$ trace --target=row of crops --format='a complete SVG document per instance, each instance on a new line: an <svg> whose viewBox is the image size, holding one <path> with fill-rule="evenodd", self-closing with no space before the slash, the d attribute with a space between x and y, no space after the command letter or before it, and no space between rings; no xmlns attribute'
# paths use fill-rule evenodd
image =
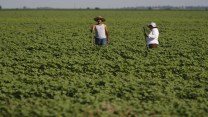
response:
<svg viewBox="0 0 208 117"><path fill-rule="evenodd" d="M152 11L96 10L38 10L2 10L0 13L0 100L0 116L10 117L23 116L58 116L62 117L75 116L141 116L208 116L208 61L208 33L207 29L208 25L208 15L207 11ZM101 47L92 45L90 27L94 23L93 18L100 15L106 18L106 23L110 32L110 44L106 47ZM160 44L159 48L152 50L147 50L145 44L142 27L152 21L156 22L160 31Z"/></svg>

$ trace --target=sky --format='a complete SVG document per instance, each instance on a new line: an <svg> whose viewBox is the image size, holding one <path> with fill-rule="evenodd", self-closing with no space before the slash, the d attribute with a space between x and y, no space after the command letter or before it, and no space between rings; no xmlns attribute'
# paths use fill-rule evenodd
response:
<svg viewBox="0 0 208 117"><path fill-rule="evenodd" d="M24 6L28 8L46 7L59 8L93 8L97 7L102 8L119 8L128 7L147 6L208 6L208 0L0 0L0 4L2 7L3 8L23 8Z"/></svg>

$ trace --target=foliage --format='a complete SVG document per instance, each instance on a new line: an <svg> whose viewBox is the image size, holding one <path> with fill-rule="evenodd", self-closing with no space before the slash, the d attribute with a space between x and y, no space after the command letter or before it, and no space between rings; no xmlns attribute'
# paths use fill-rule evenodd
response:
<svg viewBox="0 0 208 117"><path fill-rule="evenodd" d="M58 116L62 117L75 116L122 116L188 116L204 116L208 115L208 83L207 79L208 75L208 32L207 28L208 24L208 15L207 11L129 11L90 10L86 11L54 10L33 10L29 11L0 11L0 79L0 116L5 116L9 117L18 116ZM109 29L111 43L106 47L100 47L92 46L91 39L90 26L94 23L93 18L100 15L106 18L106 23ZM158 49L150 50L146 50L142 26L152 21L156 22L160 31L160 45Z"/></svg>

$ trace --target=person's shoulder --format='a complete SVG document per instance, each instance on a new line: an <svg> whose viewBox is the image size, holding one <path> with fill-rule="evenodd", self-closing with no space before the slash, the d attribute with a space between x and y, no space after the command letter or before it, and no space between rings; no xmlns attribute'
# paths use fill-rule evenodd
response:
<svg viewBox="0 0 208 117"><path fill-rule="evenodd" d="M158 28L154 28L153 31L154 32L159 33L159 32Z"/></svg>
<svg viewBox="0 0 208 117"><path fill-rule="evenodd" d="M94 27L98 24L93 24L92 27Z"/></svg>
<svg viewBox="0 0 208 117"><path fill-rule="evenodd" d="M106 27L108 26L106 24L102 24Z"/></svg>

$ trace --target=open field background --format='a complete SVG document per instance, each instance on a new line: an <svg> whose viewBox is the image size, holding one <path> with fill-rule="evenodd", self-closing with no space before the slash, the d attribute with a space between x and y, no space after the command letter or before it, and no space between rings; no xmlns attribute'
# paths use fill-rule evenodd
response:
<svg viewBox="0 0 208 117"><path fill-rule="evenodd" d="M0 11L0 116L10 117L25 116L52 116L56 117L83 116L100 116L104 117L115 116L125 117L126 116L181 116L208 116L208 19L208 11L202 11L111 11L109 10L85 11L55 10L3 11ZM100 15L106 18L106 24L109 26L111 43L106 47L103 48L92 46L91 39L90 26L95 23L92 18ZM160 31L160 45L159 49L146 51L142 27L152 21L156 22Z"/></svg>

